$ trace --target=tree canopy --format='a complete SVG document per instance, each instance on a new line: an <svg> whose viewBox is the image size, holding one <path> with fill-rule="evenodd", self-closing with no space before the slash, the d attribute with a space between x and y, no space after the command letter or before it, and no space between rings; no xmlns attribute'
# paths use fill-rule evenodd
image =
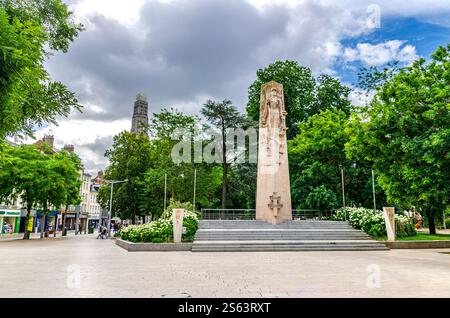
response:
<svg viewBox="0 0 450 318"><path fill-rule="evenodd" d="M227 203L229 169L235 158L235 152L234 141L233 144L232 149L228 149L230 145L226 143L229 136L227 136L227 130L230 129L244 128L248 122L246 116L240 113L230 100L225 100L221 102L216 102L208 100L201 109L201 113L212 127L217 130L220 137L220 141L216 150L220 150L222 174L222 209L226 209Z"/></svg>
<svg viewBox="0 0 450 318"><path fill-rule="evenodd" d="M371 175L371 162L353 160L346 158L345 145L349 138L345 131L348 122L347 115L339 110L326 110L312 116L306 122L299 125L299 133L289 144L289 151L291 182L291 187L293 206L297 208L320 209L334 209L342 206L342 193L341 170L344 169L344 183L346 200L346 204L368 207L373 207L373 202ZM385 203L383 192L377 187L377 201L379 206Z"/></svg>
<svg viewBox="0 0 450 318"><path fill-rule="evenodd" d="M0 155L0 200L5 201L21 197L24 207L27 211L27 223L32 209L42 209L43 214L47 213L50 207L58 209L63 205L74 204L78 203L81 183L80 175L81 163L76 155L64 152L53 154L46 154L33 145L22 145L17 148L3 143ZM25 233L25 238L28 238L27 233Z"/></svg>
<svg viewBox="0 0 450 318"><path fill-rule="evenodd" d="M220 184L221 171L217 166L204 163L184 162L174 162L171 157L172 149L180 140L173 139L172 133L178 128L183 128L192 133L196 124L198 119L184 114L174 109L163 109L160 113L154 114L149 124L150 138L143 134L124 132L114 137L114 145L105 153L111 164L105 171L105 178L115 180L129 180L125 183L118 184L114 187L113 214L125 219L130 219L134 222L137 216L141 217L150 215L154 218L159 217L164 210L164 191L165 177L167 174L167 203L171 199L183 202L193 202L194 169L197 170L196 206L201 206L209 207L217 201L215 194ZM110 196L109 187L101 187L99 195L99 199L103 208L109 208L109 200ZM193 159L193 149L191 149L190 158ZM190 142L193 142L194 135L192 134Z"/></svg>
<svg viewBox="0 0 450 318"><path fill-rule="evenodd" d="M81 110L81 106L76 98L74 93L61 83L52 81L44 66L44 62L50 55L52 51L67 51L70 44L84 27L72 21L72 13L68 11L67 6L59 0L0 0L0 134L1 139L8 135L19 132L31 133L34 125L41 125L46 122L56 123L56 116L66 116L74 109Z"/></svg>
<svg viewBox="0 0 450 318"><path fill-rule="evenodd" d="M299 65L297 61L277 61L265 68L257 71L257 79L249 86L247 110L249 117L256 121L259 121L261 85L273 80L279 83L283 84L284 90L285 108L288 113L287 119L288 139L292 139L298 132L298 125L309 117L317 113L322 110L331 109L338 109L349 115L351 102L349 100L350 89L338 80L328 75L321 75L316 79L312 74L310 69Z"/></svg>
<svg viewBox="0 0 450 318"><path fill-rule="evenodd" d="M430 232L434 233L434 217L438 211L442 212L449 204L450 192L450 86L450 45L446 47L439 47L428 62L424 59L419 59L410 66L402 68L381 86L377 88L376 96L364 112L352 120L348 132L351 138L345 147L352 158L361 158L372 161L379 177L378 181L390 201L403 205L415 205L426 213L430 223Z"/></svg>
<svg viewBox="0 0 450 318"><path fill-rule="evenodd" d="M112 181L120 181L129 180L126 182L114 185L114 190L112 212L121 218L135 220L136 216L141 215L140 208L139 194L142 190L141 183L144 173L148 170L151 165L151 156L150 152L151 148L150 140L146 134L129 132L125 131L115 136L112 148L106 151L105 155L111 163L105 172L105 179ZM99 201L104 209L109 209L110 200L110 183L100 188L98 196Z"/></svg>

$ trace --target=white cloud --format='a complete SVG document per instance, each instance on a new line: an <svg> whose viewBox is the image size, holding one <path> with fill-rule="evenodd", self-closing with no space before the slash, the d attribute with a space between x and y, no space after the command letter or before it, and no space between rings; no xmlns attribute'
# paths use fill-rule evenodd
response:
<svg viewBox="0 0 450 318"><path fill-rule="evenodd" d="M145 3L145 0L80 0L69 6L84 23L88 17L96 14L105 16L105 17L113 19L126 25L130 25L136 23L139 18L139 12L141 8Z"/></svg>
<svg viewBox="0 0 450 318"><path fill-rule="evenodd" d="M350 10L336 3L326 3L322 1L305 0L305 1L290 2L289 15L285 34L269 39L267 45L260 48L258 56L262 65L266 65L277 59L294 59L299 61L303 65L311 68L313 72L330 72L330 69L335 61L342 53L342 48L340 42L343 38L359 36L370 31L366 23L366 16L356 15ZM260 6L262 11L270 11L271 7L267 5L265 6Z"/></svg>
<svg viewBox="0 0 450 318"><path fill-rule="evenodd" d="M368 43L358 43L356 48L345 48L343 56L346 62L353 62L359 60L364 64L368 66L379 66L394 60L407 63L416 60L418 57L415 46L409 45L405 45L405 41L396 40L393 40L382 43L373 45Z"/></svg>
<svg viewBox="0 0 450 318"><path fill-rule="evenodd" d="M437 14L447 11L448 12L450 8L450 0L434 0L430 1L418 0L410 0L406 1L402 0L376 0L378 1L370 0L340 0L339 2L342 7L346 7L353 11L366 11L367 7L374 4L379 5L382 15L411 16ZM322 2L330 4L337 2L334 0L322 0ZM290 0L285 0L289 2Z"/></svg>
<svg viewBox="0 0 450 318"><path fill-rule="evenodd" d="M364 90L354 87L351 86L353 85L347 84L348 86L352 88L352 90L349 97L352 104L352 105L357 106L366 106L373 98L375 94L375 91L370 91L368 92Z"/></svg>
<svg viewBox="0 0 450 318"><path fill-rule="evenodd" d="M348 47L346 48L345 48L343 56L346 61L350 61L352 62L357 60L359 55L359 54L358 50L353 48Z"/></svg>
<svg viewBox="0 0 450 318"><path fill-rule="evenodd" d="M380 65L395 59L407 63L418 57L415 47L398 40L375 44L361 43L353 47L342 47L342 39L360 36L374 31L367 26L368 8L374 0L241 0L212 1L200 0L67 0L71 8L86 27L67 54L56 54L47 65L53 78L67 84L77 95L85 108L85 112L62 120L59 127L47 127L38 133L39 138L51 128L55 135L57 144L73 143L89 169L95 169L107 163L102 156L105 144L112 142L112 136L121 131L129 129L135 94L139 91L149 94L150 112L158 112L160 108L174 106L186 113L195 114L207 98L220 100L226 98L233 100L241 111L245 109L248 85L255 79L256 70L277 60L292 59L312 69L314 73L333 73L334 63L360 61L366 65ZM449 11L450 0L422 1L378 0L381 15L418 16ZM347 65L347 70L355 65Z"/></svg>
<svg viewBox="0 0 450 318"><path fill-rule="evenodd" d="M61 149L66 145L71 144L75 146L75 151L80 157L90 173L94 173L98 170L104 169L108 164L107 160L103 156L104 151L112 144L113 136L125 130L129 130L131 126L131 120L127 119L113 121L109 122L92 120L81 120L61 119L58 126L50 125L40 130L35 133L35 139L28 138L23 142L28 143L33 143L40 139L45 135L51 134L55 136L55 147ZM102 148L97 150L97 147Z"/></svg>
<svg viewBox="0 0 450 318"><path fill-rule="evenodd" d="M335 42L331 41L332 42L327 42L321 45L316 49L317 55L327 66L327 67L320 70L321 73L334 74L334 70L330 67L344 54L344 50L342 46L339 42Z"/></svg>

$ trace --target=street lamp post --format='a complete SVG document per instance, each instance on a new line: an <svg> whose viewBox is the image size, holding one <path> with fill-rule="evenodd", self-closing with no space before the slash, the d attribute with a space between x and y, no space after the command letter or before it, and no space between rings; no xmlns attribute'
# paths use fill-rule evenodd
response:
<svg viewBox="0 0 450 318"><path fill-rule="evenodd" d="M164 209L163 216L164 214L164 219L166 219L166 215L165 210L166 212L167 198L167 173L165 174L164 183Z"/></svg>
<svg viewBox="0 0 450 318"><path fill-rule="evenodd" d="M372 184L373 198L374 212L376 212L376 197L375 188L375 184L374 169L371 170L372 176Z"/></svg>
<svg viewBox="0 0 450 318"><path fill-rule="evenodd" d="M339 166L341 174L341 182L342 192L343 208L347 207L346 206L345 197L345 192L344 177L344 173L343 166L340 164ZM345 220L347 220L347 212L345 212Z"/></svg>
<svg viewBox="0 0 450 318"><path fill-rule="evenodd" d="M112 213L113 194L114 183L115 184L127 182L129 181L127 179L122 181L110 180L105 180L105 182L110 184L111 185L110 198L109 211L107 221L107 237L110 237L110 228Z"/></svg>
<svg viewBox="0 0 450 318"><path fill-rule="evenodd" d="M196 208L195 210L196 201L196 191L197 175L197 169L195 169L194 172L194 180L193 197L193 208L195 212Z"/></svg>
<svg viewBox="0 0 450 318"><path fill-rule="evenodd" d="M344 166L340 165L341 175L341 183L342 191L343 205L344 209L346 206L345 197L345 193L344 176L344 172L343 167Z"/></svg>

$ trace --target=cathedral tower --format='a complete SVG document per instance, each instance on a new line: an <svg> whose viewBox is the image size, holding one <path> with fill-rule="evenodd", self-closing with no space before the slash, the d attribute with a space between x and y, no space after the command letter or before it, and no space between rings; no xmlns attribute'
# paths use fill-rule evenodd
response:
<svg viewBox="0 0 450 318"><path fill-rule="evenodd" d="M136 96L136 100L134 104L134 110L132 120L132 125L131 132L139 133L143 132L147 135L146 129L142 127L144 126L142 125L148 125L148 104L147 97L140 93Z"/></svg>

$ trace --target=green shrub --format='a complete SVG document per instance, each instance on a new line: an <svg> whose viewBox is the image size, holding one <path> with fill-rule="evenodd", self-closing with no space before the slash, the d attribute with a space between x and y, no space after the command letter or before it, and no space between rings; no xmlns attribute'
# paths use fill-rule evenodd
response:
<svg viewBox="0 0 450 318"><path fill-rule="evenodd" d="M139 242L149 242L154 243L173 242L173 226L172 217L167 217L167 219L161 219L140 225L134 225L121 229L118 233L118 235L121 239L136 243ZM186 230L182 237L182 241L192 241L198 228L198 216L193 212L189 211L185 211L183 222L183 226Z"/></svg>
<svg viewBox="0 0 450 318"><path fill-rule="evenodd" d="M186 216L183 221L183 226L185 227L186 231L183 235L183 240L190 241L192 241L198 229L198 220L191 217L186 218Z"/></svg>
<svg viewBox="0 0 450 318"><path fill-rule="evenodd" d="M334 191L326 188L326 187L322 185L313 189L308 195L305 201L306 207L310 209L314 209L322 211L329 209L335 209L338 205L338 199Z"/></svg>
<svg viewBox="0 0 450 318"><path fill-rule="evenodd" d="M386 236L385 220L382 211L374 211L370 209L360 208L342 208L337 211L334 217L335 220L348 220L350 224L356 229L360 229L373 237L379 237ZM406 216L395 214L396 234L399 237L416 236L416 231L414 227L414 223Z"/></svg>

